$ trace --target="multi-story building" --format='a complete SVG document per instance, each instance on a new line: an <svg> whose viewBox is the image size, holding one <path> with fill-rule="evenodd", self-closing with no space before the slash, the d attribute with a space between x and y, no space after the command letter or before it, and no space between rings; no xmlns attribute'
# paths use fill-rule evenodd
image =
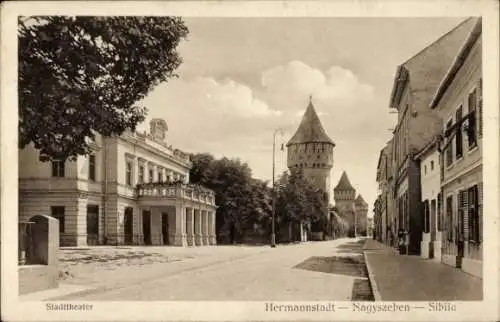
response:
<svg viewBox="0 0 500 322"><path fill-rule="evenodd" d="M19 204L20 220L26 220L35 214L48 214L58 219L60 226L60 244L64 246L106 244L202 245L215 244L215 197L212 191L199 186L189 184L189 172L191 165L188 154L168 146L165 139L167 128L166 121L159 119L153 119L150 124L150 133L135 133L127 132L120 136L110 137L97 136L93 144L93 152L86 156L78 156L75 161L66 160L47 162L39 162L39 151L30 145L19 151Z"/></svg>
<svg viewBox="0 0 500 322"><path fill-rule="evenodd" d="M434 139L429 143L414 157L420 164L421 191L422 213L424 221L424 225L421 244L421 258L432 258L439 261L441 260L441 252L442 226L439 221L440 215L440 203L441 197L440 193L441 189L440 174L440 160L437 141L438 140Z"/></svg>
<svg viewBox="0 0 500 322"><path fill-rule="evenodd" d="M397 228L404 230L408 233L408 250L410 254L419 254L422 236L423 224L421 213L420 171L418 162L414 159L414 155L424 147L441 130L441 122L436 111L428 108L430 101L439 84L452 62L457 52L473 25L473 21L468 19L409 59L398 67L394 81L390 102L390 108L396 109L398 114L398 121L394 131L393 144L393 163L395 174L393 180L397 213Z"/></svg>
<svg viewBox="0 0 500 322"><path fill-rule="evenodd" d="M430 110L437 111L443 119L442 138L440 142L442 178L441 183L444 210L442 219L443 231L443 240L442 261L447 264L462 268L466 272L478 276L482 276L483 243L483 223L482 136L483 126L482 111L482 22L479 18L474 20L474 26L463 43L451 66L443 78L430 103Z"/></svg>
<svg viewBox="0 0 500 322"><path fill-rule="evenodd" d="M392 225L393 219L393 209L391 208L393 204L393 196L391 187L392 183L392 169L391 165L392 157L392 140L390 140L380 152L377 167L377 174L376 179L378 184L379 196L379 201L378 205L380 213L380 241L388 245L392 244L394 233Z"/></svg>

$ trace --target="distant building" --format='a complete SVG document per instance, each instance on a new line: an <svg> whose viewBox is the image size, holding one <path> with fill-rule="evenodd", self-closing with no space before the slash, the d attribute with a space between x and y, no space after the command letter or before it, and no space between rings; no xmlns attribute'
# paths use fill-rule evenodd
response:
<svg viewBox="0 0 500 322"><path fill-rule="evenodd" d="M421 206L420 175L419 163L414 159L415 154L422 149L441 131L441 119L436 111L428 108L431 100L441 81L448 70L457 52L474 24L473 19L468 19L409 59L399 66L394 79L394 83L390 99L390 108L396 109L398 113L398 121L394 131L393 142L393 164L396 170L394 177L394 189L396 202L397 222L397 228L407 231L409 235L409 242L408 249L410 254L420 254L423 226Z"/></svg>
<svg viewBox="0 0 500 322"><path fill-rule="evenodd" d="M378 240L388 245L392 245L394 242L394 237L397 233L395 225L394 206L394 194L392 180L392 138L380 152L377 167L377 171L376 180L378 184L379 196L377 199L377 210L380 212L377 224L379 225Z"/></svg>
<svg viewBox="0 0 500 322"><path fill-rule="evenodd" d="M374 218L372 217L368 217L367 220L368 224L367 225L367 236L369 237L373 237L374 231Z"/></svg>
<svg viewBox="0 0 500 322"><path fill-rule="evenodd" d="M323 192L325 200L328 206L330 198L331 180L331 170L333 166L333 151L335 144L327 134L323 127L319 118L311 101L310 101L303 116L302 120L297 130L287 144L287 165L289 169L298 168L302 170L305 177L309 179ZM326 218L330 221L328 207L326 207L324 214Z"/></svg>
<svg viewBox="0 0 500 322"><path fill-rule="evenodd" d="M59 220L60 228L60 246L80 246L104 244L135 244L158 245L202 245L215 244L215 197L212 191L202 187L189 184L189 171L192 165L187 154L168 145L165 140L167 128L166 121L159 119L153 119L150 124L150 133L134 133L128 132L116 137L105 137L97 136L93 146L93 152L87 156L80 156L74 161L63 160L50 162L39 162L39 150L31 146L19 151L19 212L21 222L34 215L51 215Z"/></svg>
<svg viewBox="0 0 500 322"><path fill-rule="evenodd" d="M341 176L340 180L334 189L334 193L335 207L337 208L339 215L347 221L349 229L348 230L348 237L354 237L356 232L355 229L355 222L356 212L355 205L356 191L350 182L346 172L344 171Z"/></svg>
<svg viewBox="0 0 500 322"><path fill-rule="evenodd" d="M355 201L355 210L356 214L355 218L356 222L355 224L356 230L357 235L366 236L367 234L368 216L367 218L368 210L368 205L367 203L360 194L359 194Z"/></svg>
<svg viewBox="0 0 500 322"><path fill-rule="evenodd" d="M441 81L430 103L430 110L438 112L443 121L442 134L443 140L440 145L441 157L441 180L443 216L439 222L439 230L443 231L443 244L442 261L447 264L458 267L467 272L476 276L482 277L483 247L483 154L482 77L482 19L473 19L474 26L463 43L451 66Z"/></svg>

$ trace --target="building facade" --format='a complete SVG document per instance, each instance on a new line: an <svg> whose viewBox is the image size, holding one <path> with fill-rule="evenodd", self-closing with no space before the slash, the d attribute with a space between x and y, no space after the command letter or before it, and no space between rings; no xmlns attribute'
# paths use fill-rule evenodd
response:
<svg viewBox="0 0 500 322"><path fill-rule="evenodd" d="M398 121L393 134L393 163L395 170L393 181L395 197L397 218L397 229L406 231L408 235L408 250L410 254L419 254L422 239L423 221L421 207L420 174L419 163L413 158L441 129L441 121L437 111L428 108L432 97L452 62L457 52L473 25L473 20L468 19L399 66L396 73L390 100L390 107L396 110L398 114Z"/></svg>
<svg viewBox="0 0 500 322"><path fill-rule="evenodd" d="M482 111L482 30L481 19L475 19L474 27L458 52L453 64L443 79L430 104L430 109L438 112L443 119L442 140L440 148L442 160L441 165L442 176L441 185L443 200L442 224L443 232L442 241L443 245L442 256L442 261L447 264L458 267L471 274L481 277L482 273L483 245L483 179L482 160L483 156L482 135L483 128Z"/></svg>
<svg viewBox="0 0 500 322"><path fill-rule="evenodd" d="M379 241L387 245L392 245L394 242L394 236L397 231L394 230L394 211L393 207L394 203L394 198L392 186L392 138L380 152L377 167L377 173L376 178L378 185L379 196L377 199L377 211L380 212L379 217L380 232Z"/></svg>
<svg viewBox="0 0 500 322"><path fill-rule="evenodd" d="M414 157L420 164L422 215L424 219L424 226L422 234L421 249L421 257L425 259L431 258L440 261L441 259L441 252L442 226L439 221L440 217L441 194L440 167L440 155L438 151L437 140L434 139L421 151Z"/></svg>
<svg viewBox="0 0 500 322"><path fill-rule="evenodd" d="M31 146L19 151L19 202L20 220L24 220L36 214L48 214L58 219L60 224L60 246L80 246L106 244L167 245L204 245L215 244L215 197L212 191L202 187L189 184L189 172L191 165L188 154L173 148L165 142L167 127L165 120L155 119L150 122L150 133L135 133L127 132L120 136L112 137L97 136L92 146L93 152L86 156L78 156L75 161L63 161L39 162L39 151Z"/></svg>

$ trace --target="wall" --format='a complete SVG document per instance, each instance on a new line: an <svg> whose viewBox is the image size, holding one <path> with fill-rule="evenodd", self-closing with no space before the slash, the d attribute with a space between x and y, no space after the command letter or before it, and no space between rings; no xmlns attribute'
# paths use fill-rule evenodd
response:
<svg viewBox="0 0 500 322"><path fill-rule="evenodd" d="M420 163L421 190L422 192L421 201L437 199L437 197L440 192L440 188L441 184L440 179L440 167L439 152L434 148L423 156L422 157ZM431 168L431 163L435 164L434 165L434 169Z"/></svg>

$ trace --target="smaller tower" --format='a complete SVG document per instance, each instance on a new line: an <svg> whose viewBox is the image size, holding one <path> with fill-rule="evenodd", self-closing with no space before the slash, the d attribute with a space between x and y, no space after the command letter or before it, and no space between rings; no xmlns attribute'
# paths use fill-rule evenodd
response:
<svg viewBox="0 0 500 322"><path fill-rule="evenodd" d="M355 201L356 222L357 232L358 234L365 235L367 234L367 222L368 204L363 198L360 193Z"/></svg>
<svg viewBox="0 0 500 322"><path fill-rule="evenodd" d="M344 171L337 185L334 189L334 196L335 204L341 217L347 221L349 227L348 230L348 236L354 237L356 229L355 228L356 214L355 203L356 191L350 182L346 172Z"/></svg>

